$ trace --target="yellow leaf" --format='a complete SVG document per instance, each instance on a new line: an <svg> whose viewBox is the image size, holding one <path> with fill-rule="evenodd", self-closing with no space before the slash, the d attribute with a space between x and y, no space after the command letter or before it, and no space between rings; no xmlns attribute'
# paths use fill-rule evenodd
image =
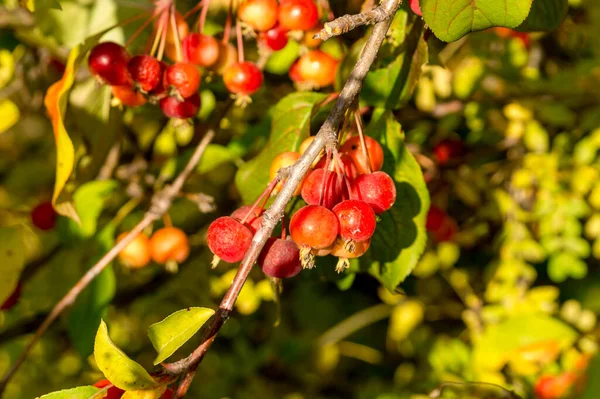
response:
<svg viewBox="0 0 600 399"><path fill-rule="evenodd" d="M154 390L146 390L128 391L124 393L121 399L159 399L164 392L168 389L164 385Z"/></svg>
<svg viewBox="0 0 600 399"><path fill-rule="evenodd" d="M16 124L20 118L20 112L16 104L8 99L0 100L0 134L8 130Z"/></svg>
<svg viewBox="0 0 600 399"><path fill-rule="evenodd" d="M63 76L60 80L52 85L47 92L44 101L46 108L52 124L57 150L56 177L52 203L58 213L79 222L79 217L72 202L61 196L65 186L70 177L73 170L74 162L74 149L73 144L65 128L63 119L65 114L68 98L68 94L74 82L74 76L77 66L80 62L80 46L76 46L71 51L69 55Z"/></svg>

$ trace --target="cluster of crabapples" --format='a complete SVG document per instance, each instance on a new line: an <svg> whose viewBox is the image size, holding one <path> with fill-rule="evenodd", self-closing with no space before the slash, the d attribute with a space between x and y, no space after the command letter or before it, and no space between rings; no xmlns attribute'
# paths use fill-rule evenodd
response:
<svg viewBox="0 0 600 399"><path fill-rule="evenodd" d="M192 32L184 17L179 13L166 9L157 11L158 16L155 31L155 43L148 53L131 56L125 47L113 42L102 42L95 46L89 54L88 65L91 74L103 84L111 86L113 95L121 105L132 107L140 106L148 102L158 104L166 117L184 119L193 118L200 109L199 89L203 70L212 75L221 75L225 86L231 94L243 100L257 92L264 82L263 74L257 63L244 60L242 39L238 37L238 49L229 42L229 28L221 41L212 36L201 33L202 25L197 32ZM325 87L333 83L339 61L317 48L321 41L311 38L320 29L318 8L312 0L246 0L237 7L236 20L253 30L259 47L271 51L279 51L286 46L291 31L295 36L302 35L303 42L310 50L301 56L290 70L290 76L296 82L302 82L315 87ZM171 60L170 65L163 61L163 53Z"/></svg>
<svg viewBox="0 0 600 399"><path fill-rule="evenodd" d="M104 379L95 383L93 387L101 388L105 388L107 389L105 394L104 399L121 399L125 393L125 391L120 389L112 384L108 379ZM172 399L174 395L174 391L170 388L167 388L163 394L157 399ZM152 398L156 398L153 395Z"/></svg>
<svg viewBox="0 0 600 399"><path fill-rule="evenodd" d="M190 251L190 246L187 234L182 230L175 227L165 227L155 231L150 238L145 233L140 233L129 243L125 247L119 254L119 259L124 266L133 269L139 269L145 267L152 261L161 264L182 263L188 258ZM124 232L116 239L120 242L128 233Z"/></svg>
<svg viewBox="0 0 600 399"><path fill-rule="evenodd" d="M393 179L382 170L384 153L380 144L374 138L354 136L346 140L338 151L329 151L316 161L294 194L301 197L307 204L293 214L289 222L289 238L283 225L281 237L270 237L258 258L258 263L266 275L273 278L287 278L295 276L304 268L313 268L314 257L332 255L339 258L336 269L339 273L349 266L349 259L361 257L368 249L377 224L377 215L389 210L396 201L396 188ZM264 206L259 203L279 189L282 183L278 179L279 169L294 165L315 137L311 136L301 144L299 152L284 152L275 157L270 168L271 182L263 194L253 206L242 206L230 215L218 218L208 227L207 242L217 261L222 260L232 263L242 260L251 243L254 234L262 222Z"/></svg>

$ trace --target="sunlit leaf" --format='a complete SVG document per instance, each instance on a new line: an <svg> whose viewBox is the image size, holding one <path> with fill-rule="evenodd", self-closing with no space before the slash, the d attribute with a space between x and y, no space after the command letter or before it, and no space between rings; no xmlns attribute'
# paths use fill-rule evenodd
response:
<svg viewBox="0 0 600 399"><path fill-rule="evenodd" d="M2 276L0 279L0 303L2 303L10 296L17 286L22 270L25 265L25 249L20 229L17 227L2 227L0 230L0 264Z"/></svg>
<svg viewBox="0 0 600 399"><path fill-rule="evenodd" d="M149 327L148 334L151 341L158 354L154 361L155 365L159 364L170 356L180 347L188 341L215 312L211 309L198 307L192 307L175 312L160 322L154 324Z"/></svg>
<svg viewBox="0 0 600 399"><path fill-rule="evenodd" d="M166 391L167 387L163 385L156 389L150 390L126 391L120 399L159 399L164 392Z"/></svg>
<svg viewBox="0 0 600 399"><path fill-rule="evenodd" d="M125 390L147 390L156 388L159 384L155 381L152 378L143 367L131 359L113 343L108 334L108 330L104 321L102 320L96 336L94 348L94 355L98 368L102 371L106 378L119 388Z"/></svg>
<svg viewBox="0 0 600 399"><path fill-rule="evenodd" d="M83 386L75 388L63 390L51 393L38 397L38 399L101 399L104 395L99 393L103 390L92 386Z"/></svg>

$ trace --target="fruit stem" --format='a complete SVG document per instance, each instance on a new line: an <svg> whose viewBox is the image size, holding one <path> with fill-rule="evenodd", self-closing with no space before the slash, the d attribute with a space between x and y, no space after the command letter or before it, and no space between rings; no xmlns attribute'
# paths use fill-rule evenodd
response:
<svg viewBox="0 0 600 399"><path fill-rule="evenodd" d="M236 32L237 42L238 58L238 62L240 63L244 62L244 51L243 38L241 26L239 19L240 18L236 18L236 28L235 26Z"/></svg>
<svg viewBox="0 0 600 399"><path fill-rule="evenodd" d="M362 118L358 112L354 112L354 116L361 144L361 150L366 161L368 173L372 173L371 161L368 152L364 135L362 122Z"/></svg>
<svg viewBox="0 0 600 399"><path fill-rule="evenodd" d="M177 25L176 18L176 14L175 1L171 6L170 19L171 27L174 33L175 39L175 44L177 57L179 61L183 61L183 55L181 45L181 39L179 35L179 31Z"/></svg>
<svg viewBox="0 0 600 399"><path fill-rule="evenodd" d="M284 215L281 220L282 226L281 239L285 240L287 235L286 226L286 216Z"/></svg>
<svg viewBox="0 0 600 399"><path fill-rule="evenodd" d="M165 11L167 10L161 10L158 15L159 15L158 25L155 37L150 51L150 55L153 56L156 52L160 42L160 40L163 34L163 30L166 30L166 26Z"/></svg>
<svg viewBox="0 0 600 399"><path fill-rule="evenodd" d="M203 34L205 23L207 16L210 3L210 0L204 0L201 13L200 14L198 22L198 32Z"/></svg>
<svg viewBox="0 0 600 399"><path fill-rule="evenodd" d="M165 227L169 227L169 228L173 226L171 218L168 211L162 217L163 223Z"/></svg>
<svg viewBox="0 0 600 399"><path fill-rule="evenodd" d="M353 192L352 192L348 176L346 174L339 153L336 153L334 159L336 164L336 168L341 174L344 181L344 183L348 192L349 199L353 199Z"/></svg>
<svg viewBox="0 0 600 399"><path fill-rule="evenodd" d="M164 28L162 32L161 31L160 43L158 49L157 57L156 58L160 61L161 61L163 56L166 44L167 39L168 29L167 25L169 22L169 10L166 10L161 18L163 18L164 22L163 24Z"/></svg>
<svg viewBox="0 0 600 399"><path fill-rule="evenodd" d="M182 16L184 20L189 18L195 13L202 7L205 5L206 0L201 0L203 1L200 1L192 8L186 13Z"/></svg>
<svg viewBox="0 0 600 399"><path fill-rule="evenodd" d="M230 38L232 21L233 7L233 0L230 0L229 5L228 12L225 24L223 37L222 42L223 44L227 44L229 42Z"/></svg>
<svg viewBox="0 0 600 399"><path fill-rule="evenodd" d="M150 16L130 37L125 44L125 48L129 47L133 42L145 28L157 18L159 14L155 12L155 14Z"/></svg>
<svg viewBox="0 0 600 399"><path fill-rule="evenodd" d="M254 203L250 210L247 213L241 221L240 223L244 224L247 220L248 218L255 210L259 205L262 200L269 197L273 191L279 181L279 177L275 177L267 186L266 188L256 201Z"/></svg>
<svg viewBox="0 0 600 399"><path fill-rule="evenodd" d="M324 193L325 195L327 179L329 170L331 155L331 150L328 149L326 152L326 159L324 171L322 180L321 185L319 200L319 205L323 206Z"/></svg>

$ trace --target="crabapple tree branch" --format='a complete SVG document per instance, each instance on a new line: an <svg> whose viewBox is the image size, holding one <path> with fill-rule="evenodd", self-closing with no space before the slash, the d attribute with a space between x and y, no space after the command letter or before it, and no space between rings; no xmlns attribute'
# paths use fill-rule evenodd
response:
<svg viewBox="0 0 600 399"><path fill-rule="evenodd" d="M401 0L385 0L379 8L385 17L376 24L359 57L331 112L306 151L295 164L288 169L284 185L273 203L264 214L261 226L256 232L231 284L210 324L203 331L200 344L188 357L177 362L163 365L166 372L170 374L182 376L174 398L180 399L185 396L199 364L214 340L218 332L231 313L235 302L251 270L269 237L284 214L285 208L314 161L324 148L337 146L337 132L345 117L346 111L350 108L361 89L362 84L374 61L391 23L392 18L401 3Z"/></svg>
<svg viewBox="0 0 600 399"><path fill-rule="evenodd" d="M327 40L332 37L344 34L358 27L366 25L372 25L389 19L396 10L390 10L387 6L387 2L383 2L380 6L374 8L368 11L352 15L347 14L325 23L323 28L313 36L314 39Z"/></svg>
<svg viewBox="0 0 600 399"><path fill-rule="evenodd" d="M216 135L216 128L214 127L208 130L196 147L191 157L185 167L171 184L166 186L152 197L150 207L140 222L122 239L112 248L94 265L81 278L53 308L43 321L23 351L5 375L0 382L0 398L8 383L18 370L36 344L51 325L63 312L73 304L82 292L117 256L130 242L147 227L162 217L169 209L173 201L179 194L186 180L198 164L208 146ZM216 119L216 127L232 105L231 101L224 105L223 109Z"/></svg>

